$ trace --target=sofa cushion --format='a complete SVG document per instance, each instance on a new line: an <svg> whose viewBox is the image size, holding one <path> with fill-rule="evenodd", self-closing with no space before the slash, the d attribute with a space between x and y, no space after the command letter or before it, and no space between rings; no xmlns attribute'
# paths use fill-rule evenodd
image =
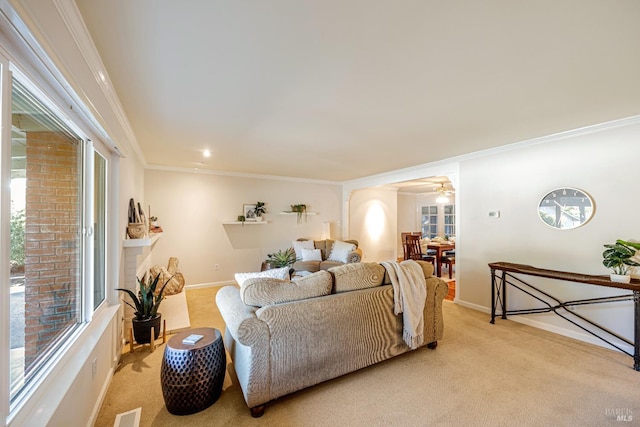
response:
<svg viewBox="0 0 640 427"><path fill-rule="evenodd" d="M334 278L334 292L337 293L369 288L379 286L382 284L385 274L385 268L377 263L353 263L331 268L328 270Z"/></svg>
<svg viewBox="0 0 640 427"><path fill-rule="evenodd" d="M271 278L253 278L246 280L240 290L241 298L246 305L261 307L269 305L300 300L327 295L331 293L332 285L332 279L330 274L325 271L320 271L293 281Z"/></svg>
<svg viewBox="0 0 640 427"><path fill-rule="evenodd" d="M263 271L259 272L237 273L235 275L235 279L238 284L242 287L244 282L248 279L253 278L258 278L262 277L284 279L289 279L290 277L289 273L290 267L283 267L281 268L270 269Z"/></svg>
<svg viewBox="0 0 640 427"><path fill-rule="evenodd" d="M293 266L296 272L297 271L301 271L316 272L320 270L321 261L296 261Z"/></svg>
<svg viewBox="0 0 640 427"><path fill-rule="evenodd" d="M419 260L415 261L421 266L424 274L424 278L428 278L434 275L434 265L430 262Z"/></svg>
<svg viewBox="0 0 640 427"><path fill-rule="evenodd" d="M347 242L339 241L335 241L333 244L330 255L327 258L327 260L334 261L342 262L343 263L347 263L348 256L350 252L354 251L356 249L356 245Z"/></svg>
<svg viewBox="0 0 640 427"><path fill-rule="evenodd" d="M328 260L320 262L319 267L320 270L328 270L334 267L344 265L344 263L336 261L333 261Z"/></svg>
<svg viewBox="0 0 640 427"><path fill-rule="evenodd" d="M432 263L420 260L416 260L415 262L419 264L422 269L425 279L427 279L433 276L434 271L434 267ZM388 285L391 284L391 280L388 273L385 268L385 274L383 282L384 285Z"/></svg>
<svg viewBox="0 0 640 427"><path fill-rule="evenodd" d="M308 249L312 250L315 249L313 240L293 240L292 243L294 250L296 254L296 258L300 260L303 256L302 251L304 249Z"/></svg>
<svg viewBox="0 0 640 427"><path fill-rule="evenodd" d="M302 249L302 261L322 261L322 257L321 250L319 249Z"/></svg>

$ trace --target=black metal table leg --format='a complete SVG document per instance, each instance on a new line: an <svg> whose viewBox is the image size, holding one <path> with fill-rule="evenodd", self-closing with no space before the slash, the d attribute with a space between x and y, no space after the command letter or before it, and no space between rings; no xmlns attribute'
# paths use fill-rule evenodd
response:
<svg viewBox="0 0 640 427"><path fill-rule="evenodd" d="M633 291L634 305L634 320L635 324L634 329L634 370L640 371L640 291L635 290Z"/></svg>
<svg viewBox="0 0 640 427"><path fill-rule="evenodd" d="M506 276L507 272L503 270L501 279L502 295L501 303L502 315L502 319L507 319L507 295Z"/></svg>
<svg viewBox="0 0 640 427"><path fill-rule="evenodd" d="M496 294L496 289L495 291L496 286L495 269L491 269L491 305L491 318L490 322L491 324L495 324L495 320L496 302L495 298Z"/></svg>

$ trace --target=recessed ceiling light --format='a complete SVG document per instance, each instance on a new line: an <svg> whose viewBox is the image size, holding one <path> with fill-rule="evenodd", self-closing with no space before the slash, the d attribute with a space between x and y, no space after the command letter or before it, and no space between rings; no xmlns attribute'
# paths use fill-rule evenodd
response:
<svg viewBox="0 0 640 427"><path fill-rule="evenodd" d="M205 158L209 158L211 156L211 152L209 150L205 150L203 151L203 155Z"/></svg>

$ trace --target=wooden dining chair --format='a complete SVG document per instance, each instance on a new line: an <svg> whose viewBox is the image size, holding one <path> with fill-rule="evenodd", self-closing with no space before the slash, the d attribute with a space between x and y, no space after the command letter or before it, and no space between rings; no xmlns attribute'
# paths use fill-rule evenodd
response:
<svg viewBox="0 0 640 427"><path fill-rule="evenodd" d="M441 270L444 265L446 265L447 266L449 279L452 279L452 275L453 267L455 264L455 251L447 251L441 259Z"/></svg>
<svg viewBox="0 0 640 427"><path fill-rule="evenodd" d="M405 260L410 259L408 250L407 245L407 236L413 235L414 236L420 236L421 238L421 232L401 232L401 240L403 248L404 254L403 260L404 259Z"/></svg>
<svg viewBox="0 0 640 427"><path fill-rule="evenodd" d="M414 235L407 235L406 238L406 250L408 255L407 259L428 261L435 265L435 257L429 255L423 254L420 242L420 236Z"/></svg>

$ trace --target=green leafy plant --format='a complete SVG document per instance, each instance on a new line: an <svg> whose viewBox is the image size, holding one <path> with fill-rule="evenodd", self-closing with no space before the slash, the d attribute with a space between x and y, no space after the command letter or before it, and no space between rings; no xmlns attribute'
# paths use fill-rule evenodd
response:
<svg viewBox="0 0 640 427"><path fill-rule="evenodd" d="M254 211L257 217L261 217L265 212L266 214L266 207L264 202L257 201L255 206Z"/></svg>
<svg viewBox="0 0 640 427"><path fill-rule="evenodd" d="M271 266L276 268L281 267L285 267L293 265L297 260L295 252L293 248L289 248L285 250L280 250L274 253L267 255L266 263L271 264Z"/></svg>
<svg viewBox="0 0 640 427"><path fill-rule="evenodd" d="M133 305L127 301L124 302L134 309L134 315L137 320L146 320L156 317L158 309L163 299L163 291L173 276L166 281L157 294L156 295L156 290L160 275L159 273L155 278L156 279L149 278L146 284L138 278L137 278L139 289L137 294L130 289L118 288L116 290L124 292L129 295L133 302Z"/></svg>
<svg viewBox="0 0 640 427"><path fill-rule="evenodd" d="M605 249L603 253L603 265L612 270L614 274L623 275L627 275L632 267L640 266L640 264L630 258L634 257L638 249L640 249L640 244L631 242L627 242L619 239L613 244L604 244Z"/></svg>

